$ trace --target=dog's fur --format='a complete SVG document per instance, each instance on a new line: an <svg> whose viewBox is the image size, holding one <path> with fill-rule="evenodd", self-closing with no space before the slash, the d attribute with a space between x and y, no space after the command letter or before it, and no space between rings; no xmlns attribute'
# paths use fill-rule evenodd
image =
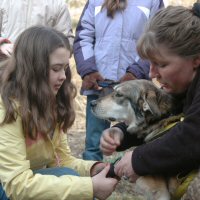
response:
<svg viewBox="0 0 200 200"><path fill-rule="evenodd" d="M143 138L147 142L152 139L156 136L157 132L156 130L160 130L168 124L180 118L175 116L170 117L171 113L174 112L175 108L177 105L175 100L173 97L157 87L150 81L144 80L135 80L122 83L114 87L114 91L110 94L106 96L91 102L92 112L99 118L108 120L113 121L125 122L128 126L127 131L133 134L137 134L138 138ZM153 200L169 200L170 196L169 189L173 194L173 191L177 186L175 179L171 179L169 186L166 182L163 177L153 177L149 176L139 178L136 184L142 189L143 193L148 193L148 197L151 191Z"/></svg>
<svg viewBox="0 0 200 200"><path fill-rule="evenodd" d="M114 86L114 91L110 94L104 97L97 100L91 102L92 112L99 118L111 121L125 122L128 126L127 131L133 134L137 134L138 138L143 138L147 141L154 136L155 132L154 130L159 130L164 127L169 123L176 121L179 116L173 116L169 117L176 109L177 105L175 100L172 96L155 86L151 81L143 80L134 80L132 81L127 81L118 85Z"/></svg>

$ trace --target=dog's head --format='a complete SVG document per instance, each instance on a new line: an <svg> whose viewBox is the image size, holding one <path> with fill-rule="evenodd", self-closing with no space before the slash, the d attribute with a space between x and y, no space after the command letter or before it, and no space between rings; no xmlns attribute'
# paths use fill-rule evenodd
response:
<svg viewBox="0 0 200 200"><path fill-rule="evenodd" d="M146 127L150 123L165 116L170 113L173 107L173 98L162 90L156 87L151 81L143 80L134 80L130 81L124 82L114 87L114 91L110 94L95 101L91 101L92 112L99 118L108 120L113 121L125 122L128 126L128 131L133 133L137 131L142 127Z"/></svg>

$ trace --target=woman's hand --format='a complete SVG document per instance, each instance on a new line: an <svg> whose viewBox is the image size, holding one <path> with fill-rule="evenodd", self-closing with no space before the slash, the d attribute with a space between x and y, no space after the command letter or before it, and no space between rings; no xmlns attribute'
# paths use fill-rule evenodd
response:
<svg viewBox="0 0 200 200"><path fill-rule="evenodd" d="M104 200L108 198L112 193L115 189L116 186L118 182L118 180L114 178L106 178L106 176L109 170L110 166L111 165L107 165L102 171L93 177L92 176L93 187L94 197L100 200Z"/></svg>
<svg viewBox="0 0 200 200"><path fill-rule="evenodd" d="M114 127L104 130L100 140L100 148L104 155L110 155L114 152L115 152L117 147L121 144L121 140L122 142L124 135L123 137L123 133L122 130L117 127Z"/></svg>
<svg viewBox="0 0 200 200"><path fill-rule="evenodd" d="M126 152L122 158L115 164L115 168L114 169L117 176L122 177L126 177L126 178L130 180L128 181L135 182L139 176L134 172L132 165L132 155L134 151L128 151L130 152Z"/></svg>

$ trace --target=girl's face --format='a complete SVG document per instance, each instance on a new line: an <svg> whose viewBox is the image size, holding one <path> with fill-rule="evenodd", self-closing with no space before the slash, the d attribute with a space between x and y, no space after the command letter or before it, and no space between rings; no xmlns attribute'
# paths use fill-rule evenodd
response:
<svg viewBox="0 0 200 200"><path fill-rule="evenodd" d="M57 93L66 78L65 73L65 71L69 65L69 62L70 52L66 49L62 47L60 48L58 48L51 53L50 56L50 66L49 79L49 83L54 95L56 96Z"/></svg>
<svg viewBox="0 0 200 200"><path fill-rule="evenodd" d="M178 94L185 92L192 81L196 73L196 69L199 67L200 63L200 59L199 58L193 59L195 58L184 58L174 54L172 54L164 48L159 48L160 51L159 51L162 57L158 58L156 62L151 61L150 70L150 78L156 78L156 79L164 90L169 93Z"/></svg>

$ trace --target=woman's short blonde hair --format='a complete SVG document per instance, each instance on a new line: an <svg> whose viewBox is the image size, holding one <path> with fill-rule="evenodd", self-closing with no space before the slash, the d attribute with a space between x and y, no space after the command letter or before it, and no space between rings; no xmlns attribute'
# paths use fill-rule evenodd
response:
<svg viewBox="0 0 200 200"><path fill-rule="evenodd" d="M146 27L143 34L139 40L137 45L137 49L140 56L144 59L156 60L157 56L160 56L159 49L162 46L168 49L172 53L184 57L194 57L200 55L200 18L194 14L193 10L182 6L169 6L169 7L161 9L149 22Z"/></svg>

